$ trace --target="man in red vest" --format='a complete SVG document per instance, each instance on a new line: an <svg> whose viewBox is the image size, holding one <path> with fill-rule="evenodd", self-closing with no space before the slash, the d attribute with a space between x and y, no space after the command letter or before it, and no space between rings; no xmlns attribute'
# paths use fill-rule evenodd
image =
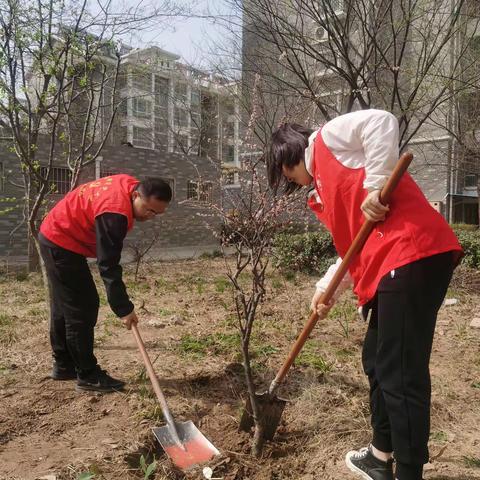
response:
<svg viewBox="0 0 480 480"><path fill-rule="evenodd" d="M100 368L94 353L94 332L99 306L99 297L86 258L96 258L100 274L105 285L109 304L114 313L121 318L128 329L138 320L122 279L122 269L120 261L124 238L136 220L145 221L153 219L164 212L172 198L172 192L168 183L160 178L150 178L140 181L131 176L122 174L103 178L82 185L67 194L48 214L41 225L39 237L41 252L45 265L49 282L51 303L50 339L54 358L52 375L53 380L64 380L77 379L77 390L109 392L123 388L125 382L113 378Z"/></svg>
<svg viewBox="0 0 480 480"><path fill-rule="evenodd" d="M339 116L316 131L294 124L284 124L273 133L266 158L269 183L275 190L283 183L287 194L303 186L312 186L307 204L330 232L340 257L345 254L365 218L378 223L350 268L336 296L347 286L352 283L365 317L370 318L363 348L363 366L370 383L371 420L373 435L368 447L348 452L346 456L347 466L365 480L393 480L393 454L396 462L395 479L400 480L422 480L423 463L428 463L428 449L431 389L429 363L437 314L446 293L454 267L458 263L462 250L453 232L441 215L433 209L412 178L407 174L402 178L387 207L379 202L380 192L394 168L399 156L399 131L397 119L388 112L372 109ZM310 306L323 319L331 306L318 303L340 263L340 258L318 283Z"/></svg>

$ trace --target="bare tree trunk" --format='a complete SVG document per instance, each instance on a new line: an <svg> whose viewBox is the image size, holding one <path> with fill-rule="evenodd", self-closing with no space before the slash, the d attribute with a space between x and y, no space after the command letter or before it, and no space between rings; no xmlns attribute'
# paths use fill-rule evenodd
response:
<svg viewBox="0 0 480 480"><path fill-rule="evenodd" d="M29 231L28 236L28 244L27 249L28 259L27 268L29 273L33 272L38 271L39 265L39 251L36 244L37 243L35 239Z"/></svg>
<svg viewBox="0 0 480 480"><path fill-rule="evenodd" d="M257 401L256 392L251 367L249 349L249 339L242 338L242 349L244 368L247 386L255 427L254 432L254 436L251 448L251 453L256 457L260 457L264 444L264 425L259 403Z"/></svg>
<svg viewBox="0 0 480 480"><path fill-rule="evenodd" d="M478 225L480 229L480 170L477 176L477 187L478 205Z"/></svg>
<svg viewBox="0 0 480 480"><path fill-rule="evenodd" d="M265 440L264 439L264 427L263 423L258 425L256 421L255 423L255 430L252 444L251 451L252 455L256 457L260 457L261 453L262 453Z"/></svg>

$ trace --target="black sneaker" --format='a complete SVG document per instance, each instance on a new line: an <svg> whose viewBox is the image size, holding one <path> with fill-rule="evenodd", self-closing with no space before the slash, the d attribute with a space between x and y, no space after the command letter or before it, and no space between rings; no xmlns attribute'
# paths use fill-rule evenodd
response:
<svg viewBox="0 0 480 480"><path fill-rule="evenodd" d="M393 471L393 459L385 462L376 458L373 454L370 445L357 451L351 451L347 453L345 460L347 467L362 478L366 480L394 480Z"/></svg>
<svg viewBox="0 0 480 480"><path fill-rule="evenodd" d="M76 390L81 391L87 391L110 392L122 390L126 383L117 379L112 378L105 370L100 369L98 366L92 373L83 378L79 377L77 383Z"/></svg>
<svg viewBox="0 0 480 480"><path fill-rule="evenodd" d="M77 379L77 374L75 369L73 366L63 367L59 366L57 363L53 363L52 372L50 376L53 380L63 381L64 380L72 380Z"/></svg>

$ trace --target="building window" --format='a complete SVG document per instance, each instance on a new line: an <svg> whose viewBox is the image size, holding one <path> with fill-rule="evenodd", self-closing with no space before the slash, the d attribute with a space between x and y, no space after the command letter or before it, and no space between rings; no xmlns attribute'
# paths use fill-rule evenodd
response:
<svg viewBox="0 0 480 480"><path fill-rule="evenodd" d="M151 92L151 75L147 72L138 71L132 73L132 84L133 88L146 92Z"/></svg>
<svg viewBox="0 0 480 480"><path fill-rule="evenodd" d="M478 178L476 174L468 174L466 175L465 176L465 188L477 188L478 182Z"/></svg>
<svg viewBox="0 0 480 480"><path fill-rule="evenodd" d="M147 128L143 128L135 126L133 126L133 145L136 147L152 149L152 134L151 129Z"/></svg>
<svg viewBox="0 0 480 480"><path fill-rule="evenodd" d="M168 132L164 130L163 131L160 129L161 123L160 125L156 124L157 127L155 135L155 148L162 151L167 151L168 147ZM165 123L162 124L165 125Z"/></svg>
<svg viewBox="0 0 480 480"><path fill-rule="evenodd" d="M132 105L133 115L138 118L147 118L151 117L151 102L144 98L132 98Z"/></svg>
<svg viewBox="0 0 480 480"><path fill-rule="evenodd" d="M71 181L71 172L69 168L63 167L50 167L50 174L48 182L48 192L51 194L65 194L70 191ZM44 178L46 178L48 170L48 167L40 167L40 175Z"/></svg>
<svg viewBox="0 0 480 480"><path fill-rule="evenodd" d="M196 130L200 130L201 126L201 115L199 111L192 111L191 114L191 128Z"/></svg>
<svg viewBox="0 0 480 480"><path fill-rule="evenodd" d="M239 184L238 177L238 173L236 172L230 171L232 172L224 172L222 176L223 180L223 185L228 186L237 185Z"/></svg>
<svg viewBox="0 0 480 480"><path fill-rule="evenodd" d="M155 95L155 102L157 107L168 109L169 87L169 79L158 76L155 76L155 85L154 89Z"/></svg>
<svg viewBox="0 0 480 480"><path fill-rule="evenodd" d="M184 154L188 152L188 135L184 134L175 134L174 143L174 151L177 153L184 153Z"/></svg>
<svg viewBox="0 0 480 480"><path fill-rule="evenodd" d="M225 147L224 162L229 163L233 163L235 159L235 147L232 145L226 145Z"/></svg>
<svg viewBox="0 0 480 480"><path fill-rule="evenodd" d="M201 98L200 93L198 90L192 89L191 92L191 105L194 106L199 106L200 104Z"/></svg>
<svg viewBox="0 0 480 480"><path fill-rule="evenodd" d="M235 108L234 104L229 104L231 103L227 104L226 104L224 109L225 115L229 118L235 114Z"/></svg>
<svg viewBox="0 0 480 480"><path fill-rule="evenodd" d="M177 106L176 108L175 106L175 127L177 128L188 127L188 114L186 109Z"/></svg>
<svg viewBox="0 0 480 480"><path fill-rule="evenodd" d="M127 115L127 98L122 98L118 105L118 112L119 114L124 116Z"/></svg>
<svg viewBox="0 0 480 480"><path fill-rule="evenodd" d="M180 102L181 104L186 105L187 103L187 84L183 83L177 83L175 90L176 92L176 100Z"/></svg>
<svg viewBox="0 0 480 480"><path fill-rule="evenodd" d="M227 121L224 125L224 137L227 138L232 138L233 140L235 133L235 124L234 122Z"/></svg>
<svg viewBox="0 0 480 480"><path fill-rule="evenodd" d="M211 203L212 199L213 183L211 182L192 181L188 181L187 186L187 200L197 201L198 202Z"/></svg>

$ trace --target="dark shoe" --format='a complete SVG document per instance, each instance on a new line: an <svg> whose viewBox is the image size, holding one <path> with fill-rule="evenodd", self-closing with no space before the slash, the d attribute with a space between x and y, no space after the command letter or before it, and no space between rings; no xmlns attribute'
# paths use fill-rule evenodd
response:
<svg viewBox="0 0 480 480"><path fill-rule="evenodd" d="M371 446L355 451L348 452L345 459L347 467L362 478L366 480L394 480L393 471L393 458L387 462L377 459L373 454L371 450Z"/></svg>
<svg viewBox="0 0 480 480"><path fill-rule="evenodd" d="M93 372L82 378L79 376L77 383L76 390L81 391L87 391L110 392L122 390L125 385L125 382L115 379L108 375L106 371L101 369L98 366Z"/></svg>
<svg viewBox="0 0 480 480"><path fill-rule="evenodd" d="M66 367L62 367L55 363L54 362L53 366L51 375L50 375L53 380L57 380L61 381L66 380L72 380L77 379L77 374L75 368L72 366Z"/></svg>

